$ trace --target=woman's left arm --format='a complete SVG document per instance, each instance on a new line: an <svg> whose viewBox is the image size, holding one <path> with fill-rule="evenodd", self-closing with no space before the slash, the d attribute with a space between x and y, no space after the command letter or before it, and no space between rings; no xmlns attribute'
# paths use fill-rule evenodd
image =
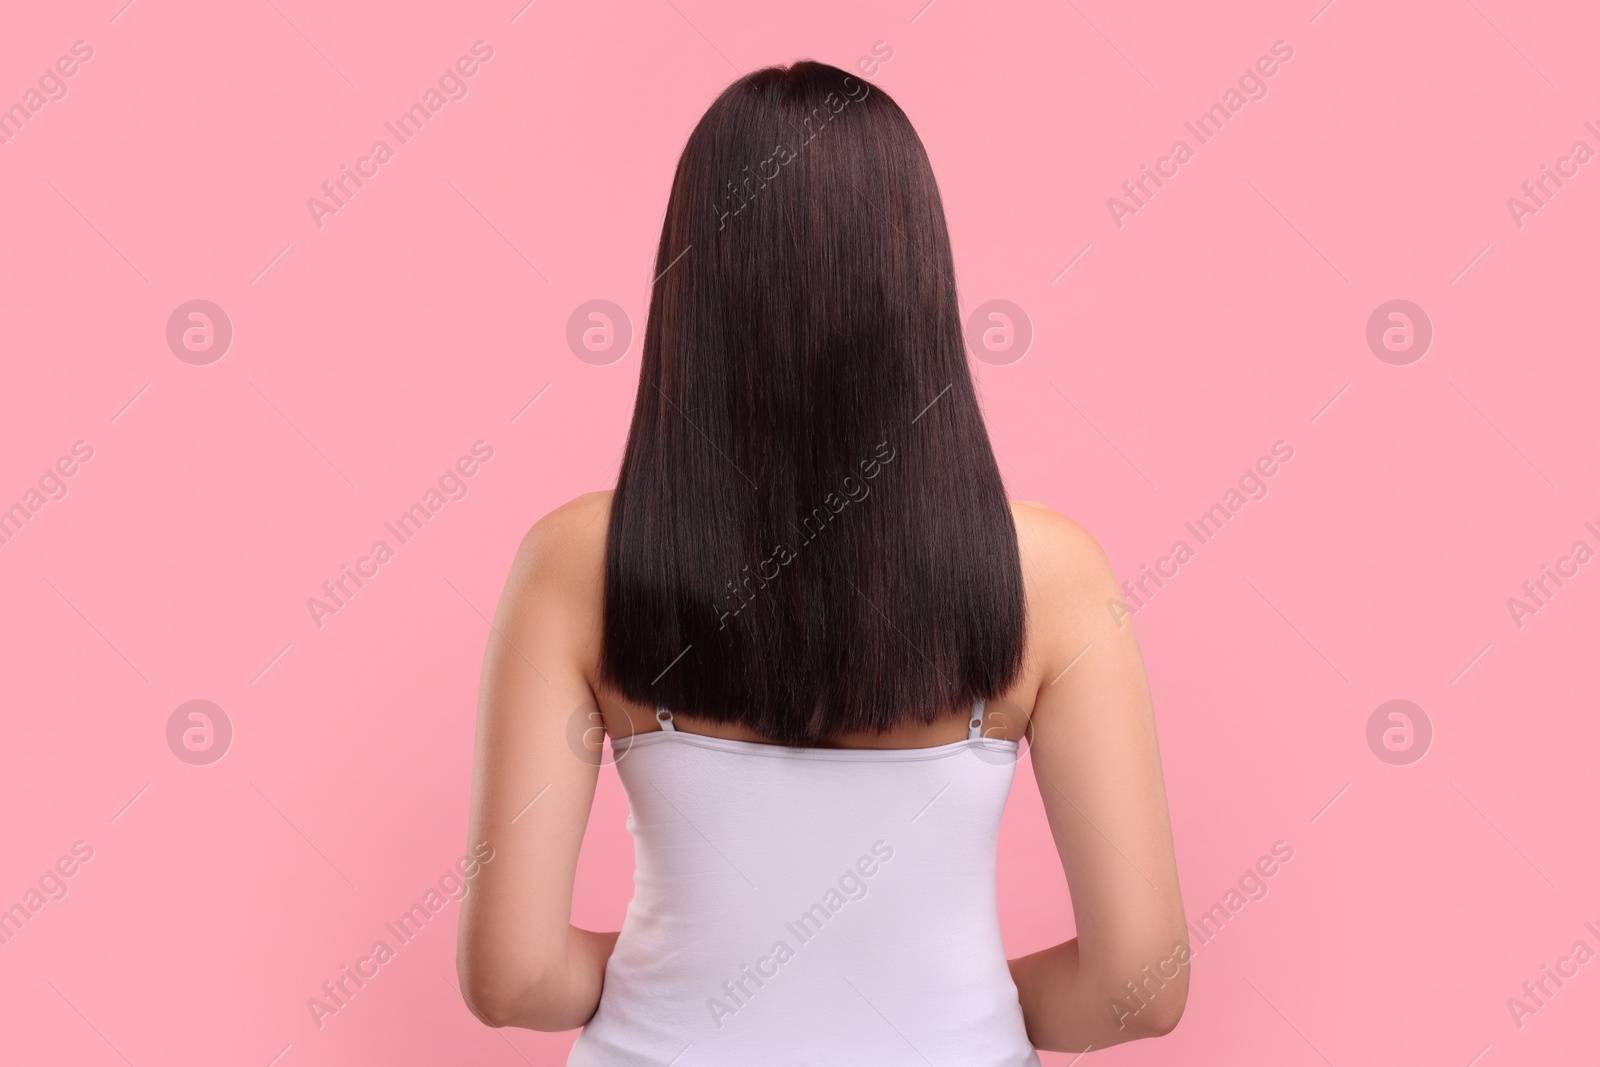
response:
<svg viewBox="0 0 1600 1067"><path fill-rule="evenodd" d="M472 1012L486 1024L557 1032L585 1025L598 1005L606 963L617 935L577 929L569 924L575 869L596 786L599 759L585 759L568 744L570 721L595 707L588 679L601 622L596 584L603 574L603 537L595 538L592 523L604 517L604 495L590 493L549 514L532 528L519 548L491 627L481 679L468 843L487 842L494 850L461 903L457 966L463 996Z"/></svg>

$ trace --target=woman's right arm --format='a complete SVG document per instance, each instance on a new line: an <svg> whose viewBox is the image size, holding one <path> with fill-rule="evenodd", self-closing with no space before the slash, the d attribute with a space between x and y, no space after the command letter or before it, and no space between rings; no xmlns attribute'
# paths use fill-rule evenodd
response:
<svg viewBox="0 0 1600 1067"><path fill-rule="evenodd" d="M599 758L584 759L568 745L570 719L595 705L589 681L599 624L599 585L603 571L606 494L588 494L556 510L536 524L519 548L489 632L480 687L469 841L487 841L495 851L463 901L459 918L457 964L463 997L475 1015L488 1024L558 1032L585 1025L599 1002L605 967L617 933L582 930L570 924L575 869L597 782Z"/></svg>
<svg viewBox="0 0 1600 1067"><path fill-rule="evenodd" d="M1189 981L1189 948L1150 694L1139 648L1111 567L1099 545L1081 527L1049 509L1033 504L1031 521L1019 525L1028 577L1030 640L1043 667L1032 719L1032 766L1070 890L1077 929L1076 938L1010 962L1030 1038L1038 1049L1077 1052L1170 1032L1183 1012Z"/></svg>

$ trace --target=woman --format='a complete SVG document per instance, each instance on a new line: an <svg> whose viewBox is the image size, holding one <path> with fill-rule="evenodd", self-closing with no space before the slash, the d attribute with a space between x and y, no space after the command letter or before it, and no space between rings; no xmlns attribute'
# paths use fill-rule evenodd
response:
<svg viewBox="0 0 1600 1067"><path fill-rule="evenodd" d="M1106 557L1083 529L1040 504L1007 502L966 363L946 223L926 153L905 115L885 93L828 65L803 62L742 77L717 99L692 133L676 171L661 237L634 414L616 490L584 495L539 520L519 547L488 642L481 695L470 834L496 850L462 907L458 962L464 999L486 1024L554 1031L583 1027L568 1064L1038 1064L1035 1048L1076 1052L1170 1031L1185 1005L1188 949L1150 699L1140 655ZM1024 741L1070 888L1078 936L1007 962L995 909L995 835ZM569 924L574 872L601 761L591 713L611 740L636 842L635 890L621 932L593 932Z"/></svg>

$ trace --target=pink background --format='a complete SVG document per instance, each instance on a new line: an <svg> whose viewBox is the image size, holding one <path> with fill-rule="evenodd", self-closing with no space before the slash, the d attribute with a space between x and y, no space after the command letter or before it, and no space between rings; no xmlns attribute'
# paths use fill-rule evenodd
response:
<svg viewBox="0 0 1600 1067"><path fill-rule="evenodd" d="M79 39L95 54L0 152L6 222L0 280L6 387L0 397L0 506L18 502L79 439L95 454L0 552L5 691L0 905L19 900L80 839L95 855L0 953L0 1059L12 1064L559 1064L573 1037L482 1028L454 991L454 903L319 1030L305 1004L464 853L474 702L487 623L519 535L559 502L613 483L633 398L639 345L606 367L580 361L564 341L568 315L585 300L614 300L640 326L672 167L692 123L737 72L808 56L851 68L883 40L894 54L872 77L906 108L927 143L949 212L964 309L1009 299L1032 320L1033 346L1015 363L972 362L1010 492L1070 514L1100 538L1121 575L1135 578L1279 439L1295 456L1136 616L1155 693L1188 915L1199 917L1280 839L1295 856L1196 958L1187 1016L1171 1037L1095 1053L1104 1063L1545 1065L1593 1060L1600 1008L1600 962L1589 963L1519 1029L1505 1002L1600 922L1594 707L1600 563L1590 562L1520 628L1505 603L1579 539L1600 550L1593 324L1600 163L1592 162L1519 228L1505 202L1600 124L1594 5L1483 0L1248 2L1164 5L809 2L767 7L703 0L326 5L299 0L103 0L16 6L0 39L0 104L18 100ZM1001 840L1001 916L1012 955L1071 936L1067 891L1024 763ZM305 604L480 439L495 455L428 527L319 630ZM495 57L320 230L305 205L480 38ZM1156 159L1277 40L1295 56L1120 229L1106 201ZM630 892L623 795L606 770L582 860L576 922L614 929ZM1364 340L1372 310L1394 298L1417 302L1436 331L1425 357L1404 367L1380 361ZM193 767L167 747L167 718L192 698L219 704L235 730L225 759ZM192 298L220 304L236 334L223 359L196 367L167 348L167 318ZM1420 762L1390 766L1367 747L1368 716L1396 697L1424 708L1435 736Z"/></svg>

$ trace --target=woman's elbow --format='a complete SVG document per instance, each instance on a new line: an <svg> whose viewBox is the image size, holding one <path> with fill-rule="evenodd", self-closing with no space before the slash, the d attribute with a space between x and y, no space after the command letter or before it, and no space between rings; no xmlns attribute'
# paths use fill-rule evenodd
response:
<svg viewBox="0 0 1600 1067"><path fill-rule="evenodd" d="M474 1016L489 1027L516 1027L544 1031L556 1031L572 1028L554 1017L554 997L549 995L548 984L532 972L513 975L473 960L468 953L458 953L457 969L463 1001Z"/></svg>
<svg viewBox="0 0 1600 1067"><path fill-rule="evenodd" d="M512 988L481 983L471 984L463 983L461 990L464 1001L473 1015L486 1025L495 1028L514 1027L544 1032L562 1032L583 1025L583 1020L575 1020L559 996L536 985Z"/></svg>
<svg viewBox="0 0 1600 1067"><path fill-rule="evenodd" d="M1109 1002L1115 1025L1115 1040L1119 1042L1164 1036L1177 1027L1186 1006L1190 975L1190 950L1185 942L1180 941L1169 953L1131 955L1119 967L1105 970L1095 984L1100 996ZM1130 961L1141 956L1150 961L1135 968Z"/></svg>
<svg viewBox="0 0 1600 1067"><path fill-rule="evenodd" d="M482 1024L497 1028L518 1025L525 1012L526 993L513 992L506 983L494 980L465 965L458 958L458 974L462 999L469 1010Z"/></svg>
<svg viewBox="0 0 1600 1067"><path fill-rule="evenodd" d="M1119 1020L1124 1028L1131 1031L1134 1038L1159 1037L1171 1033L1181 1020L1186 1005L1189 982L1188 967L1186 963L1175 976L1153 985L1148 974L1140 986L1141 997L1135 999L1130 1012L1125 1008Z"/></svg>
<svg viewBox="0 0 1600 1067"><path fill-rule="evenodd" d="M1177 1026L1184 1012L1187 995L1186 982L1184 987L1172 991L1170 996L1151 1002L1142 1013L1142 1037L1158 1037L1171 1033Z"/></svg>

